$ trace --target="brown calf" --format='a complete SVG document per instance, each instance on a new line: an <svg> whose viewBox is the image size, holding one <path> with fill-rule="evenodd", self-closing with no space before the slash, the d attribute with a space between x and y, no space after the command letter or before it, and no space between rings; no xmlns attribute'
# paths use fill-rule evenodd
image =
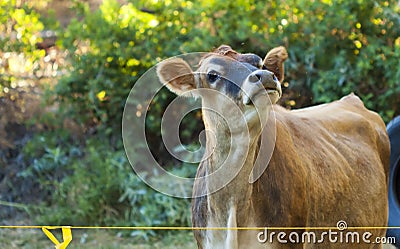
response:
<svg viewBox="0 0 400 249"><path fill-rule="evenodd" d="M368 244L359 237L360 243L331 242L328 237L323 241L324 230L280 230L273 233L284 232L288 235L295 231L302 239L302 232L315 231L317 241L276 241L260 241L260 230L234 228L277 227L336 227L337 221L345 221L351 227L387 226L387 186L389 159L389 142L384 124L379 115L366 109L360 99L352 94L332 103L293 111L289 111L275 104L281 96L280 83L283 79L283 63L287 56L285 48L279 47L270 51L264 61L255 54L239 54L228 46L222 46L201 60L198 70L194 73L186 62L177 58L166 60L158 65L157 72L160 79L169 89L178 94L192 93L202 98L203 118L207 133L206 157L200 162L193 191L192 212L193 226L209 228L222 227L228 229L207 229L194 231L199 248L215 249L226 248L380 248L380 244ZM369 241L385 234L385 229L352 230L361 234L370 231Z"/></svg>

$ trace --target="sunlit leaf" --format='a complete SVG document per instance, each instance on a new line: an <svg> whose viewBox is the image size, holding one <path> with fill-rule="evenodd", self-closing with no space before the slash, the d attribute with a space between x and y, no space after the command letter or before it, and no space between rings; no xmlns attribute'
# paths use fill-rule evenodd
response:
<svg viewBox="0 0 400 249"><path fill-rule="evenodd" d="M104 101L106 96L106 91L103 90L101 91L100 92L96 94L96 96L99 100L100 101Z"/></svg>

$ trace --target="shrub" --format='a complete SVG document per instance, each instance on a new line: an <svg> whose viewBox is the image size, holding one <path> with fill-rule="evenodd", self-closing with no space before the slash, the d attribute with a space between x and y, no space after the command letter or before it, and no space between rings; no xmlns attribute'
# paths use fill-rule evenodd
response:
<svg viewBox="0 0 400 249"><path fill-rule="evenodd" d="M0 52L0 97L9 92L11 89L16 88L18 77L28 77L33 76L33 72L39 68L38 60L45 55L45 50L37 49L36 44L41 41L40 32L44 29L44 25L40 20L40 16L33 8L32 4L14 0L0 0L0 46L2 49Z"/></svg>
<svg viewBox="0 0 400 249"><path fill-rule="evenodd" d="M60 179L53 179L51 188L52 192L51 198L47 203L51 208L42 208L37 219L39 223L48 224L71 225L110 225L114 224L128 226L186 226L190 225L189 201L167 196L152 189L134 174L127 160L123 150L114 150L98 139L90 139L85 146L85 154L74 158L70 156L67 164L60 162L58 166L64 168L64 172L70 172L67 177ZM41 160L60 161L59 153L45 153ZM182 176L192 176L194 167L189 167L179 172ZM47 171L48 167L38 169L44 175ZM165 182L172 188L176 188L173 182Z"/></svg>

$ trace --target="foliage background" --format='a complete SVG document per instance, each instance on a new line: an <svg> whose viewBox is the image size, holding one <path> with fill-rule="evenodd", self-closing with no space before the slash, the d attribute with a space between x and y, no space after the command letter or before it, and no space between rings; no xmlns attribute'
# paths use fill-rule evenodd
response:
<svg viewBox="0 0 400 249"><path fill-rule="evenodd" d="M209 51L221 44L228 44L240 52L251 52L264 56L273 46L284 45L289 51L283 97L280 104L288 108L297 108L335 100L351 92L358 94L367 107L380 113L386 123L400 113L400 10L397 1L293 0L259 1L143 1L127 1L121 4L114 0L104 0L97 9L90 8L88 2L70 1L70 7L76 16L67 25L59 25L53 11L45 12L49 0L34 4L30 1L0 0L0 131L0 217L4 219L14 217L22 211L35 224L158 226L190 226L189 200L181 200L159 194L145 185L132 171L124 153L121 136L122 112L129 92L141 75L162 59L188 52ZM158 161L167 168L183 176L193 175L196 169L195 165L183 164L170 158L161 142L160 118L166 106L175 96L163 90L152 103L146 122L149 144ZM196 134L202 129L200 113L192 113L192 118L186 118L181 127L182 141L197 141ZM57 39L50 49L43 44L43 30L56 30ZM152 232L139 232L131 235L147 238ZM134 107L143 112L138 102Z"/></svg>

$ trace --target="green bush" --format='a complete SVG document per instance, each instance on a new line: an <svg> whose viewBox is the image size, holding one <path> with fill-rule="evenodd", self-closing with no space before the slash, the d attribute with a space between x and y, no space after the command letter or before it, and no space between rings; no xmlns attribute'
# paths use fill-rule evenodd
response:
<svg viewBox="0 0 400 249"><path fill-rule="evenodd" d="M379 112L387 122L395 115L400 115L398 94L400 89L398 80L399 70L400 42L399 9L394 1L377 2L361 1L320 1L309 5L305 4L298 8L292 8L286 17L288 24L283 27L283 39L287 40L290 53L289 70L289 76L288 81L296 88L305 86L311 93L312 99L311 103L329 102L351 92L358 94L363 100L367 107ZM299 73L299 75L293 75L292 69Z"/></svg>
<svg viewBox="0 0 400 249"><path fill-rule="evenodd" d="M157 24L152 15L140 12L130 4L120 7L116 1L104 1L99 10L93 13L88 10L87 6L81 6L83 21L73 20L64 34L62 41L64 47L70 51L71 68L68 76L61 79L54 89L59 101L69 104L72 117L85 124L103 125L103 127L120 128L122 116L122 110L125 104L125 100L136 79L155 63L155 53L150 54L152 43L146 33Z"/></svg>
<svg viewBox="0 0 400 249"><path fill-rule="evenodd" d="M0 97L9 92L10 88L16 88L18 77L27 76L22 74L31 73L39 68L37 62L45 54L44 50L38 49L35 45L42 40L40 33L44 28L44 26L40 19L40 15L33 9L33 6L27 3L14 0L0 0L0 45L1 49L0 54ZM23 56L17 59L12 58L11 53Z"/></svg>
<svg viewBox="0 0 400 249"><path fill-rule="evenodd" d="M63 168L63 172L70 172L67 176L60 179L53 179L52 184L47 189L52 191L51 198L44 203L51 208L44 208L38 216L38 223L49 224L100 225L113 224L117 220L122 217L121 212L124 204L118 201L122 193L123 189L120 182L130 174L132 174L130 167L125 158L123 151L114 151L110 150L109 146L95 140L89 140L84 147L84 154L78 155L75 159L70 155L67 165L59 164L58 166ZM49 154L45 154L40 160L46 160ZM53 156L52 161L56 161Z"/></svg>
<svg viewBox="0 0 400 249"><path fill-rule="evenodd" d="M100 139L96 137L87 141L83 147L72 146L64 147L53 140L54 136L39 136L27 144L25 154L36 158L26 171L20 173L19 177L32 181L37 181L43 192L51 194L46 198L42 197L42 203L31 211L36 215L36 222L40 224L67 225L81 226L94 225L107 226L111 225L130 226L190 226L190 215L189 200L170 197L156 191L145 184L133 171L127 159L123 150L114 150ZM196 168L192 166L174 170L173 173L186 177L193 175ZM38 144L37 139L48 144L43 151L32 148L33 144ZM171 188L177 188L173 182L168 182L158 177L157 181L165 182ZM147 236L146 232L132 235Z"/></svg>

